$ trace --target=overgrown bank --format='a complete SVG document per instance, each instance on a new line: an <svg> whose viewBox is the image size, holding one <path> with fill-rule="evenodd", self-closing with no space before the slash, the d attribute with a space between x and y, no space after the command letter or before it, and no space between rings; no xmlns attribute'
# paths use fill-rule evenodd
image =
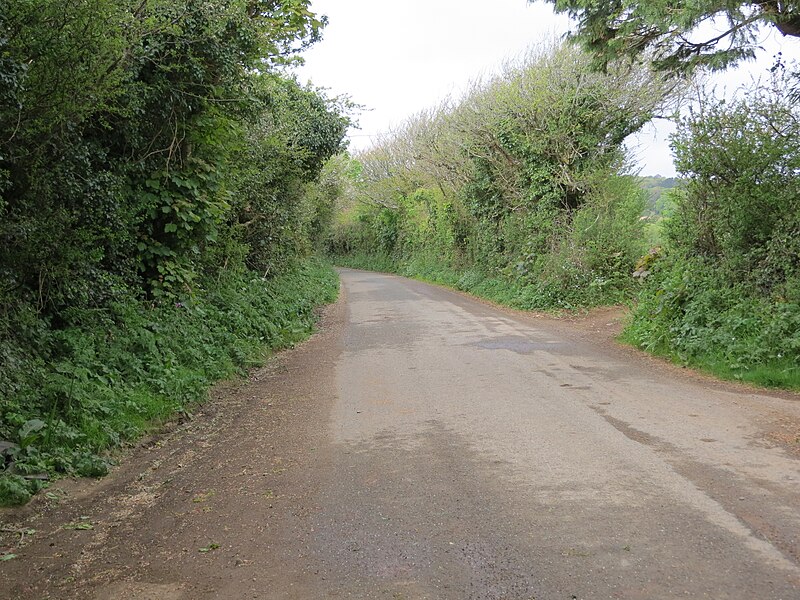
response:
<svg viewBox="0 0 800 600"><path fill-rule="evenodd" d="M672 195L672 215L665 223L664 258L655 262L625 334L625 339L649 351L671 357L681 363L698 366L726 378L739 379L763 385L800 389L800 95L793 86L794 76L777 67L771 80L740 95L735 101L719 102L707 97L680 125L673 143L677 167L688 183Z"/></svg>
<svg viewBox="0 0 800 600"><path fill-rule="evenodd" d="M312 330L318 306L336 299L339 278L327 263L313 259L302 262L276 277L267 280L249 271L230 272L209 282L207 293L188 301L148 307L138 303L115 304L102 311L88 311L76 316L70 326L56 331L36 322L35 344L16 357L14 368L0 372L0 408L4 416L0 428L0 438L15 441L18 447L5 450L8 474L0 478L0 505L24 502L42 481L28 476L40 474L98 476L107 472L107 451L129 442L178 413L187 412L204 399L211 384L262 363L270 350L285 347L305 338Z"/></svg>
<svg viewBox="0 0 800 600"><path fill-rule="evenodd" d="M313 306L331 299L334 277L331 269L308 259L319 246L333 209L318 182L325 160L342 150L350 103L298 82L290 73L302 50L319 39L325 20L310 11L308 0L88 0L84 2L0 0L0 500L4 503L23 501L47 474L99 475L106 469L104 452L201 399L208 385L259 358L264 349L289 343L308 330Z"/></svg>

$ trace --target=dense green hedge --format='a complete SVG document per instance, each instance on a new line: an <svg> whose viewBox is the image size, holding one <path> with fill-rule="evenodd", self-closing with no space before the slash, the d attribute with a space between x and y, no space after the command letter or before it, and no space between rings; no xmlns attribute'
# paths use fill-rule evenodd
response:
<svg viewBox="0 0 800 600"><path fill-rule="evenodd" d="M671 194L673 209L665 224L665 260L655 264L624 337L644 349L674 357L681 362L706 368L722 376L775 386L800 388L800 176L800 96L793 88L794 76L777 66L770 81L744 92L736 100L720 102L708 97L680 123L673 143L678 168L687 184Z"/></svg>
<svg viewBox="0 0 800 600"><path fill-rule="evenodd" d="M467 282L482 280L499 282L516 307L556 309L618 302L631 296L635 285L630 276L637 260L646 250L640 218L646 197L634 177L626 176L623 140L649 120L654 112L669 105L680 83L664 79L634 64L616 64L604 74L591 71L589 58L572 45L544 45L487 82L478 83L458 101L413 117L401 128L355 158L348 185L344 187L341 209L329 243L330 250L345 265L353 256L386 256L409 273L424 272L431 264L437 272L456 273Z"/></svg>
<svg viewBox="0 0 800 600"><path fill-rule="evenodd" d="M0 0L0 449L0 487L20 500L33 486L18 477L35 472L98 474L105 470L102 453L199 398L210 383L247 363L261 348L286 343L308 325L311 304L326 299L320 267L291 270L314 250L331 210L328 198L315 187L327 159L342 150L350 104L298 83L290 71L304 48L318 40L326 19L311 12L307 0L87 0Z"/></svg>

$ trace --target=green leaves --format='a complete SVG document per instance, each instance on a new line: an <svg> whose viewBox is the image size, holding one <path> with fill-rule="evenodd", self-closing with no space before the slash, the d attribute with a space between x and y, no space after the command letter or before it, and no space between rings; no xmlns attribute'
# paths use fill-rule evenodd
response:
<svg viewBox="0 0 800 600"><path fill-rule="evenodd" d="M2 474L0 477L0 506L14 506L24 504L30 500L31 496L31 487L25 479L19 475L14 475Z"/></svg>
<svg viewBox="0 0 800 600"><path fill-rule="evenodd" d="M558 12L567 13L579 22L573 37L595 57L595 65L604 71L614 59L631 58L638 61L651 61L656 68L675 73L690 72L699 67L719 70L751 58L759 42L758 33L764 24L771 24L785 35L800 36L800 11L795 3L703 2L635 2L631 0L618 0L614 2L597 2L593 0L549 0ZM728 27L721 32L714 28L702 28L713 21Z"/></svg>
<svg viewBox="0 0 800 600"><path fill-rule="evenodd" d="M301 183L315 178L324 160L339 147L348 122L334 105L317 93L272 74L273 69L294 59L294 54L318 38L324 22L310 11L308 0L248 1L96 0L75 4L47 0L38 3L14 1L5 3L0 20L0 81L7 83L0 95L0 127L5 132L0 167L3 218L0 222L0 242L14 250L0 256L1 290L11 289L38 296L47 315L74 304L98 306L129 291L171 298L192 293L188 283L200 266L197 259L230 222L230 195L247 167L231 160L245 144L264 145L265 138L296 170L273 172L270 178L293 192L290 203L298 203ZM288 133L277 137L257 126L248 140L242 135L246 126L279 123ZM275 102L252 99L265 80L270 80Z"/></svg>
<svg viewBox="0 0 800 600"><path fill-rule="evenodd" d="M16 474L58 473L100 477L109 467L97 455L133 436L190 400L197 400L214 376L227 375L251 359L256 339L278 340L281 327L263 323L261 316L284 320L254 298L245 260L263 276L287 272L311 249L309 223L316 219L314 206L304 200L306 186L317 177L325 160L340 147L349 119L342 113L347 104L277 73L320 35L325 20L311 13L308 0L87 0L79 2L0 0L0 247L0 440L19 442L12 455L4 451L0 471L12 463ZM230 294L248 321L262 323L255 338L243 323L238 338L225 328L202 329L198 310L227 277L238 277L248 299ZM0 502L23 502L40 484L4 474L0 479ZM167 327L175 319L206 338L179 350L161 336L183 339L180 331ZM181 320L168 313L179 308Z"/></svg>
<svg viewBox="0 0 800 600"><path fill-rule="evenodd" d="M793 234L799 224L796 215L800 214L800 186L795 175L800 166L800 106L792 100L790 90L784 78L779 76L768 89L752 89L733 103L716 103L708 98L699 110L682 121L674 140L677 167L690 178L686 193L682 196L669 230L670 238L680 251L719 259L734 279L756 285L767 291L779 288L793 272L792 266L800 255L800 245L792 244Z"/></svg>
<svg viewBox="0 0 800 600"><path fill-rule="evenodd" d="M37 438L39 433L46 427L46 423L39 419L31 419L26 422L19 431L20 446L25 447L29 445Z"/></svg>
<svg viewBox="0 0 800 600"><path fill-rule="evenodd" d="M686 188L673 195L674 208L665 228L667 259L655 263L625 335L640 347L709 369L722 377L748 380L764 385L800 388L800 346L797 342L800 318L800 189L796 174L800 166L800 109L780 69L769 86L743 91L733 103L704 98L700 108L681 121L673 142L678 168L688 181Z"/></svg>
<svg viewBox="0 0 800 600"><path fill-rule="evenodd" d="M307 336L315 321L314 306L335 299L339 279L330 267L315 260L293 265L284 274L267 280L243 269L217 272L199 282L198 288L209 290L184 303L145 303L134 300L104 310L84 310L65 331L50 331L44 345L59 347L59 361L28 361L15 393L0 397L0 438L15 442L4 447L14 449L12 456L0 452L0 505L24 504L43 482L23 477L48 472L52 478L65 475L97 477L107 473L110 461L103 458L110 449L126 444L179 411L187 411L205 399L206 390L218 379L229 377L263 360L265 350L287 346ZM13 460L14 475L2 470L7 460ZM36 444L22 447L21 433ZM0 343L0 359L5 347ZM0 384L6 375L0 371Z"/></svg>
<svg viewBox="0 0 800 600"><path fill-rule="evenodd" d="M589 57L571 44L543 45L486 83L476 83L458 103L449 103L415 116L396 132L356 158L364 166L353 185L343 185L342 213L333 222L338 224L330 245L335 252L389 256L416 272L417 263L474 272L508 282L518 293L513 303L530 308L564 308L620 301L632 293L631 273L636 259L643 251L640 217L643 198L634 180L619 176L624 167L623 140L673 100L679 85L636 65L617 65L604 75L591 70Z"/></svg>
<svg viewBox="0 0 800 600"><path fill-rule="evenodd" d="M309 235L319 209L325 210L324 206L315 206L305 200L311 183L318 177L326 160L340 150L349 121L339 101L325 98L320 91L302 87L294 80L262 76L254 81L260 102L270 110L247 125L245 132L247 144L234 160L241 167L232 187L232 223L235 233L248 246L247 265L263 273L278 272L291 256L305 254L310 250Z"/></svg>

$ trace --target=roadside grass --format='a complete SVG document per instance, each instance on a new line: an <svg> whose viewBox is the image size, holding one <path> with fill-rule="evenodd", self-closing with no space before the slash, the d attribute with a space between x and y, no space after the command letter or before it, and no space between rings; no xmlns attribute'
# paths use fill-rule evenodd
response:
<svg viewBox="0 0 800 600"><path fill-rule="evenodd" d="M767 388L779 388L800 391L800 365L787 361L773 361L769 363L756 365L748 368L732 368L725 360L706 358L697 362L696 366L723 379L740 381Z"/></svg>
<svg viewBox="0 0 800 600"><path fill-rule="evenodd" d="M679 353L662 348L656 349L644 347L633 338L628 330L624 330L621 335L617 338L619 342L629 345L648 353L668 359L675 364L691 368L711 375L721 380L741 382L764 388L783 389L793 391L800 391L800 365L790 360L771 360L765 363L748 366L735 366L726 358L717 354L710 354L688 357Z"/></svg>
<svg viewBox="0 0 800 600"><path fill-rule="evenodd" d="M515 309L559 313L566 311L576 311L599 306L607 306L630 303L633 286L623 279L599 282L595 279L577 278L545 281L537 284L515 282L485 273L478 269L457 270L429 257L416 257L406 260L399 260L387 255L351 254L330 256L330 260L338 266L396 274L453 288Z"/></svg>
<svg viewBox="0 0 800 600"><path fill-rule="evenodd" d="M758 386L800 390L800 304L795 291L788 287L777 289L773 297L766 297L750 284L729 282L717 267L696 258L671 258L659 263L642 289L620 340L653 354L667 357L677 363L703 370L723 379L747 382Z"/></svg>
<svg viewBox="0 0 800 600"><path fill-rule="evenodd" d="M40 345L31 351L5 345L3 359L15 368L0 372L0 441L5 441L0 458L0 506L22 504L44 485L41 475L46 474L52 479L64 476L102 476L109 468L108 451L127 444L178 414L187 412L206 399L209 388L217 381L245 373L249 368L263 363L271 351L293 345L312 333L318 306L334 301L338 293L338 276L329 264L312 258L267 281L249 271L229 273L206 283L206 290L189 301L152 308L137 300L102 311L85 311L71 315L69 324L60 330L48 329L39 333Z"/></svg>

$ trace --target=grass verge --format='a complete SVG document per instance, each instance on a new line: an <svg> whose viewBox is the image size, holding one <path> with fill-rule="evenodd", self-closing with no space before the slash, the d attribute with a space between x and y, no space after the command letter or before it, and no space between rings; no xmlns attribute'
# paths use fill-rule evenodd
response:
<svg viewBox="0 0 800 600"><path fill-rule="evenodd" d="M0 507L25 503L43 485L41 476L102 476L108 469L107 451L128 443L205 399L212 384L263 363L271 350L289 346L309 336L316 321L316 307L336 300L339 279L329 264L313 258L266 282L251 272L228 273L206 285L206 290L192 301L151 308L138 301L116 305L107 309L77 312L68 316L68 325L57 330L38 323L35 348L15 347L13 340L3 340L0 349L0 443Z"/></svg>
<svg viewBox="0 0 800 600"><path fill-rule="evenodd" d="M338 266L396 274L453 288L518 310L532 310L555 313L627 303L631 298L631 284L627 281L606 281L600 284L596 278L585 280L580 276L572 278L556 279L535 283L515 282L489 275L477 269L457 270L431 259L418 257L407 260L398 260L386 255L353 254L332 256L331 260Z"/></svg>
<svg viewBox="0 0 800 600"><path fill-rule="evenodd" d="M800 390L800 304L795 300L796 294L770 297L743 283L731 283L717 268L698 259L669 259L657 267L641 293L620 340L653 354L667 357L677 363L705 371L723 379L747 382L758 386Z"/></svg>
<svg viewBox="0 0 800 600"><path fill-rule="evenodd" d="M620 342L628 344L648 353L665 358L676 364L692 368L723 380L747 383L757 387L783 389L800 392L800 367L795 361L784 359L771 359L766 363L761 364L743 365L734 363L721 352L710 352L706 354L688 356L676 349L670 349L663 347L649 347L643 344L627 329L617 338Z"/></svg>

